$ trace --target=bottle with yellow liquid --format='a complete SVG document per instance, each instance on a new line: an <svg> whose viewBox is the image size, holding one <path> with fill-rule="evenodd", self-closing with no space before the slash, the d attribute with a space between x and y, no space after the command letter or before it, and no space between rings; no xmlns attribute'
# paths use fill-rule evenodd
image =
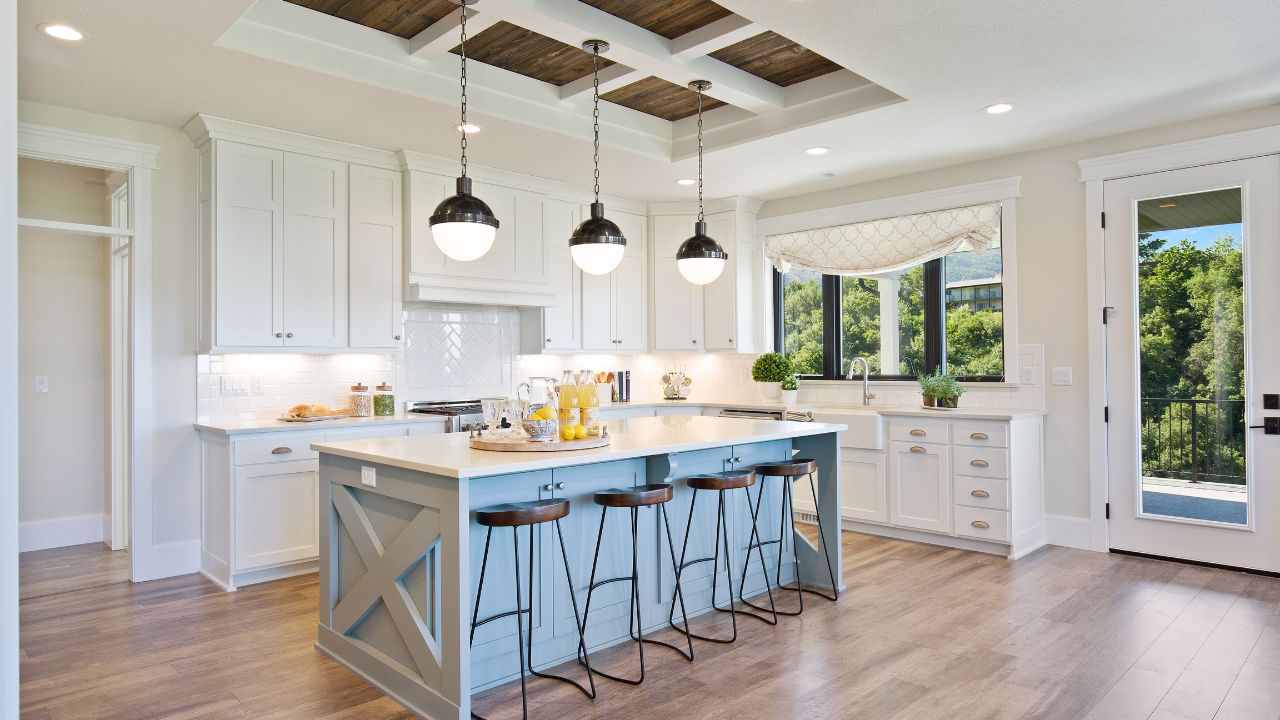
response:
<svg viewBox="0 0 1280 720"><path fill-rule="evenodd" d="M563 374L559 389L558 408L559 431L562 439L568 440L575 439L581 425L581 400L580 391L575 377L572 371L566 370Z"/></svg>
<svg viewBox="0 0 1280 720"><path fill-rule="evenodd" d="M600 405L593 374L591 370L581 370L578 379L579 384L581 425L585 428L586 435L594 437L599 436L601 431L599 409Z"/></svg>

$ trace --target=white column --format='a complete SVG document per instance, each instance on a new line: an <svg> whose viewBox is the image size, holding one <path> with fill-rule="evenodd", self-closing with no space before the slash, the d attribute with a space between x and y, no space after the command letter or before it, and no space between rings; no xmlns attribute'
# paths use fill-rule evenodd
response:
<svg viewBox="0 0 1280 720"><path fill-rule="evenodd" d="M880 305L880 340L881 366L883 374L896 374L899 361L899 328L898 297L900 286L899 274L877 277Z"/></svg>
<svg viewBox="0 0 1280 720"><path fill-rule="evenodd" d="M0 382L12 387L20 386L17 367L18 323L17 290L17 78L16 0L0 0ZM18 424L16 403L8 403L0 412L0 718L17 718L19 713L18 568Z"/></svg>

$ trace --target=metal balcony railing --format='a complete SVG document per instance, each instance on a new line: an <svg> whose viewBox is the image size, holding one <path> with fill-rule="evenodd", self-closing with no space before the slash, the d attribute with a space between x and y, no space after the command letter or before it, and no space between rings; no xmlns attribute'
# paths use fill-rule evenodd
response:
<svg viewBox="0 0 1280 720"><path fill-rule="evenodd" d="M1141 412L1142 469L1144 477L1180 479L1194 483L1206 482L1245 485L1245 401L1171 398L1141 398Z"/></svg>

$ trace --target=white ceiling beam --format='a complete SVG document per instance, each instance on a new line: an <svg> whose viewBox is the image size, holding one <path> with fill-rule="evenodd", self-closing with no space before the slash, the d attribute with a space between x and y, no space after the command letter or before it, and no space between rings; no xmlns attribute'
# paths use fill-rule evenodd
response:
<svg viewBox="0 0 1280 720"><path fill-rule="evenodd" d="M405 41L408 56L419 59L428 59L448 53L459 44L460 35L461 13L451 13L421 31L412 38ZM472 38L503 19L495 13L479 13L473 9L467 9L468 35Z"/></svg>
<svg viewBox="0 0 1280 720"><path fill-rule="evenodd" d="M600 91L602 95L645 78L645 74L639 71L620 64L615 64L599 70L600 86ZM572 100L580 96L592 94L594 86L592 75L588 75L563 85L559 89L561 100Z"/></svg>
<svg viewBox="0 0 1280 720"><path fill-rule="evenodd" d="M747 19L737 15L731 15L721 19L671 40L672 53L676 58L689 59L704 56L764 32L765 28Z"/></svg>
<svg viewBox="0 0 1280 720"><path fill-rule="evenodd" d="M753 112L767 112L784 107L785 93L781 87L709 57L681 58L673 55L670 40L577 0L485 0L481 13L494 13L509 22L576 47L590 39L604 39L610 43L609 59L681 86L698 79L710 80L713 86L707 95Z"/></svg>

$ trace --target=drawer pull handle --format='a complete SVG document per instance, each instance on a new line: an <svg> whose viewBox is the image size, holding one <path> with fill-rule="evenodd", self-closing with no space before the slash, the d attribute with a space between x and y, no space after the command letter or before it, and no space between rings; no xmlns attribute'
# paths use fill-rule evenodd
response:
<svg viewBox="0 0 1280 720"><path fill-rule="evenodd" d="M976 467L989 467L989 462L985 460L981 459L975 459L970 461L970 465Z"/></svg>
<svg viewBox="0 0 1280 720"><path fill-rule="evenodd" d="M924 447L918 445L910 447L910 452L915 453L925 453L928 451Z"/></svg>
<svg viewBox="0 0 1280 720"><path fill-rule="evenodd" d="M271 452L274 455L284 455L292 453L292 448L282 446L274 448Z"/></svg>
<svg viewBox="0 0 1280 720"><path fill-rule="evenodd" d="M983 432L974 432L970 434L970 438L976 440L988 440L989 438L988 434Z"/></svg>
<svg viewBox="0 0 1280 720"><path fill-rule="evenodd" d="M927 435L926 431L922 429L916 428L909 431L910 436L923 437Z"/></svg>
<svg viewBox="0 0 1280 720"><path fill-rule="evenodd" d="M989 492L984 490L979 489L971 490L971 496L981 498L986 498L990 497Z"/></svg>
<svg viewBox="0 0 1280 720"><path fill-rule="evenodd" d="M990 528L990 524L985 521L980 520L976 520L971 522L971 526L975 528L982 529L986 529Z"/></svg>

